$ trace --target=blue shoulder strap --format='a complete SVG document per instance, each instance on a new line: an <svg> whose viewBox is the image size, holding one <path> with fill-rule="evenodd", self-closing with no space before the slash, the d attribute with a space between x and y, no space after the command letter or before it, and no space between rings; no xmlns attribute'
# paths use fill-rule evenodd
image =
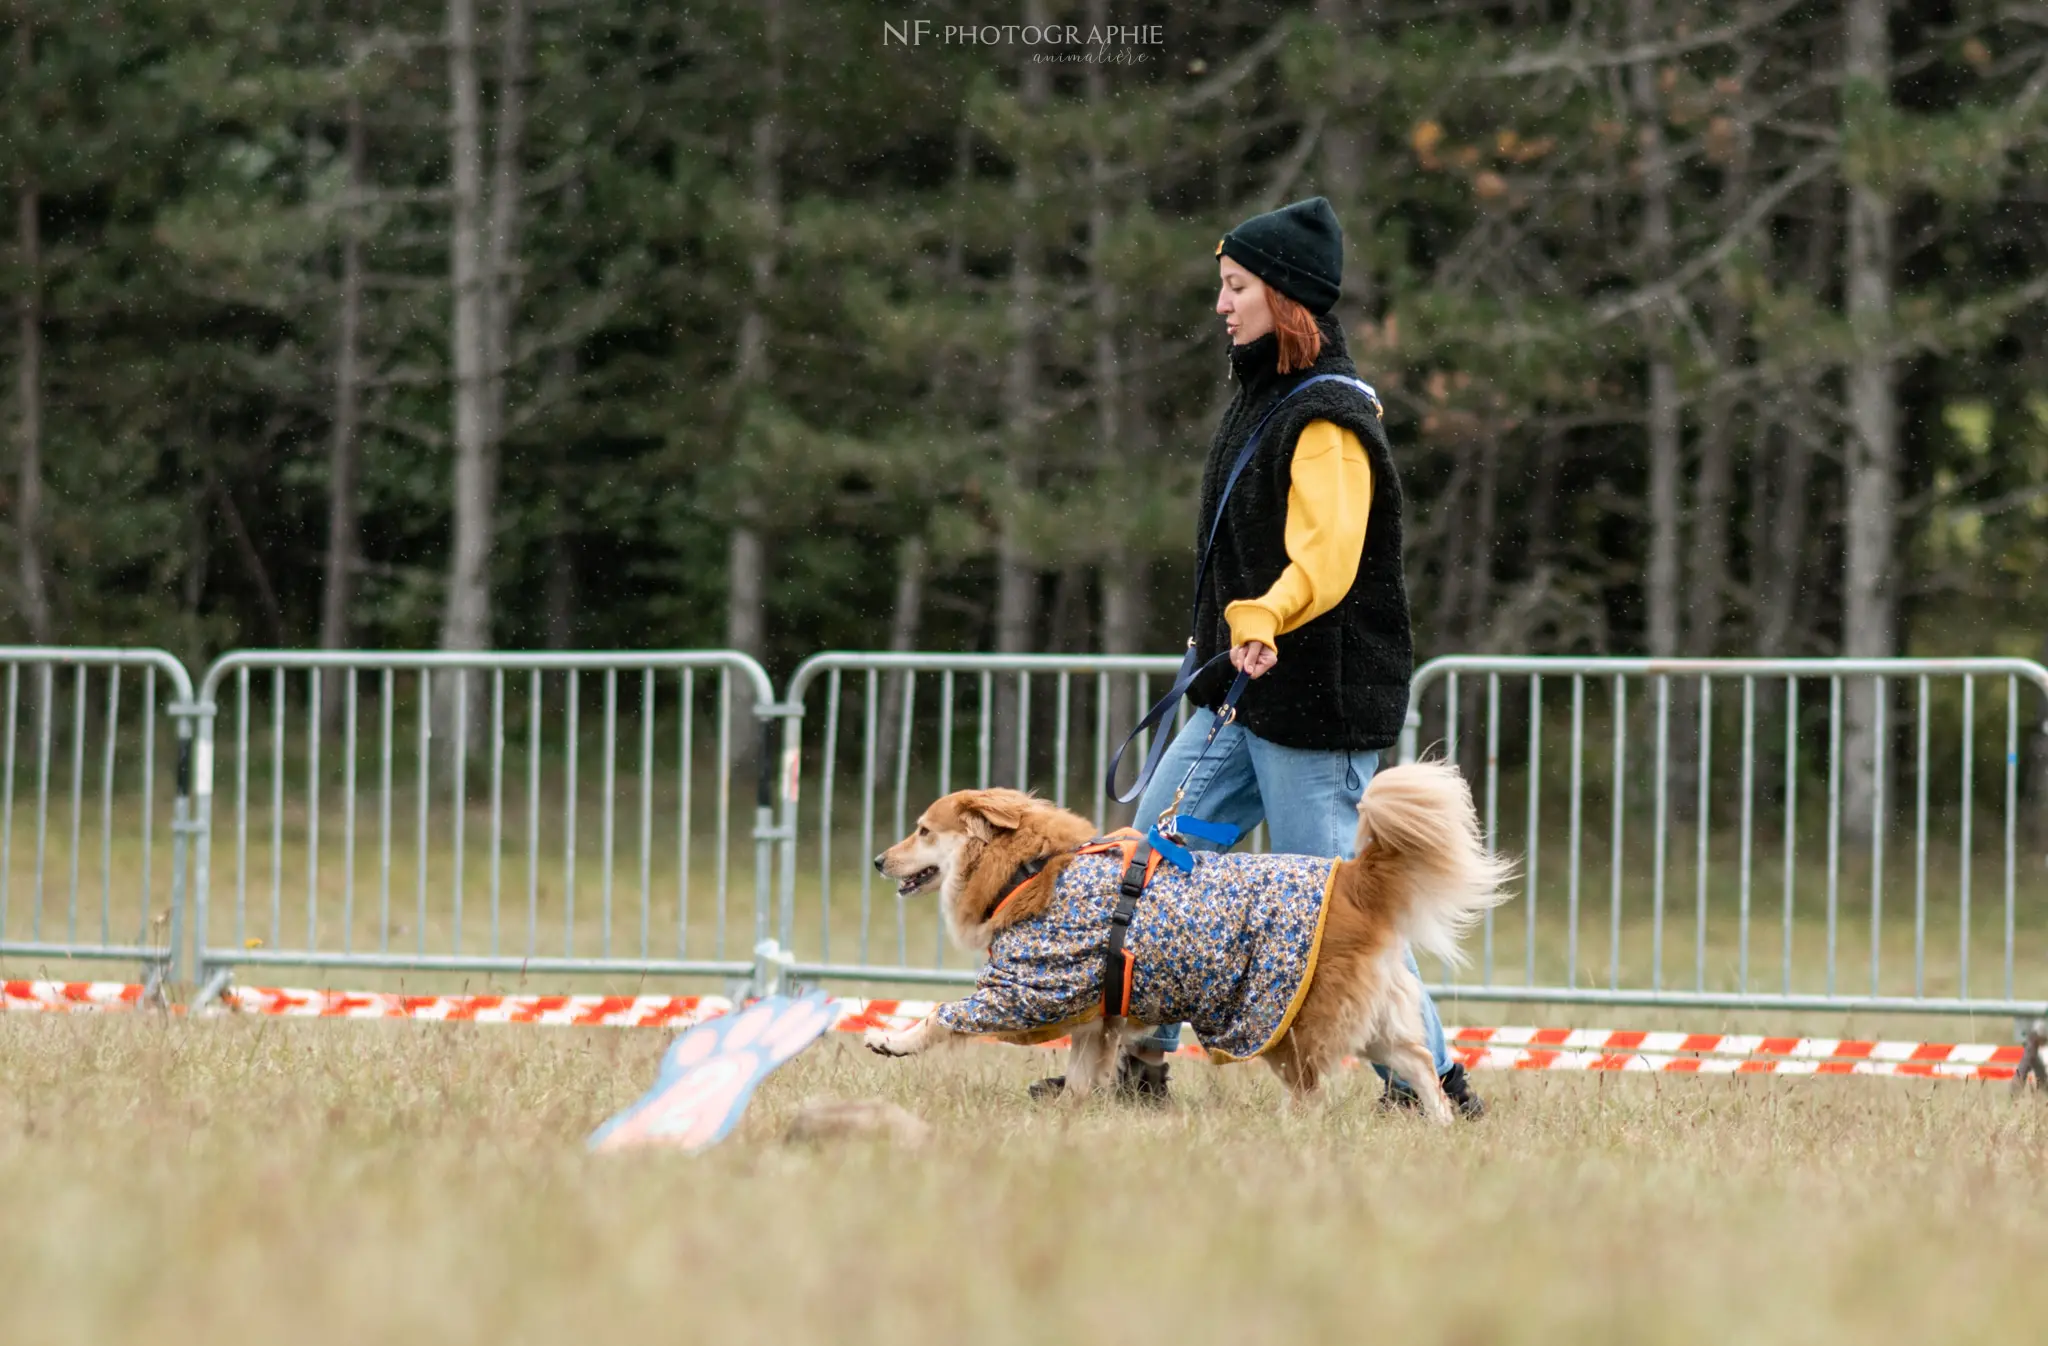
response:
<svg viewBox="0 0 2048 1346"><path fill-rule="evenodd" d="M1227 501L1239 477L1255 453L1265 426L1289 398L1315 384L1328 381L1340 381L1356 387L1365 394L1377 416L1382 414L1382 407L1375 390L1363 380L1341 374L1322 374L1305 379L1277 400L1257 424L1236 459L1219 496L1211 526L1198 562L1194 590L1194 606L1190 621L1191 638L1198 615L1203 580Z"/></svg>

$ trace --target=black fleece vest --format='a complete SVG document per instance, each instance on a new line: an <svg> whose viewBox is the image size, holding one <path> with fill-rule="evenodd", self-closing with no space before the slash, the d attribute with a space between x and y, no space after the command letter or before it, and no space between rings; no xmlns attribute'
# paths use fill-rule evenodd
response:
<svg viewBox="0 0 2048 1346"><path fill-rule="evenodd" d="M1255 735L1282 746L1321 750L1386 748L1397 741L1405 720L1414 658L1403 573L1402 492L1384 428L1362 391L1333 380L1290 397L1266 425L1257 451L1230 495L1200 595L1194 635L1198 657L1205 661L1230 644L1225 604L1263 595L1288 566L1284 532L1294 450L1302 429L1312 420L1329 420L1357 434L1371 464L1373 489L1360 566L1351 590L1333 609L1276 639L1277 665L1247 685L1238 705L1239 722ZM1277 373L1278 338L1272 333L1230 349L1231 365L1239 386L1212 443L1203 475L1197 547L1208 537L1222 485L1252 429L1281 396L1314 373L1358 376L1335 318L1318 317L1324 345L1310 369ZM1235 673L1226 664L1197 678L1187 693L1196 706L1218 708Z"/></svg>

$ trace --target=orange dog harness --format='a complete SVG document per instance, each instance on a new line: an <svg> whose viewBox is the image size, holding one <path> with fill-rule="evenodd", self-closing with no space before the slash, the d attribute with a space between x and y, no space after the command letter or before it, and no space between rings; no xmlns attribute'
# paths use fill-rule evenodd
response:
<svg viewBox="0 0 2048 1346"><path fill-rule="evenodd" d="M1157 868L1162 856L1142 833L1128 827L1080 846L1075 854L1090 854L1120 851L1126 864L1118 885L1119 900L1112 912L1106 944L1103 978L1104 1017L1125 1017L1129 1009L1135 961L1125 945L1138 900Z"/></svg>

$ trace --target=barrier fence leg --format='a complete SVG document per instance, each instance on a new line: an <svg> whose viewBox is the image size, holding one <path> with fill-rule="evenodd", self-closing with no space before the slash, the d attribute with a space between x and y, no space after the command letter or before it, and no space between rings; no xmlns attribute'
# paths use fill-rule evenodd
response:
<svg viewBox="0 0 2048 1346"><path fill-rule="evenodd" d="M775 809L779 771L774 730L777 722L776 707L771 704L759 704L755 706L759 735L755 824L752 832L755 845L755 939L757 943L769 937L775 888L776 843L781 835L776 826Z"/></svg>
<svg viewBox="0 0 2048 1346"><path fill-rule="evenodd" d="M233 976L232 968L207 969L203 967L199 968L201 984L190 1002L191 1012L202 1014L212 1014L220 1012L225 1008L223 1001Z"/></svg>
<svg viewBox="0 0 2048 1346"><path fill-rule="evenodd" d="M212 814L215 708L209 701L176 708L180 735L179 784L174 816L175 888L173 923L184 925L178 941L181 959L184 938L190 940L192 977L195 982L211 982L204 960L208 925L208 890L210 879L210 823ZM192 919L184 921L181 913L189 893ZM193 1006L206 1005L208 998L203 992L192 1001ZM189 856L191 882L185 883L186 861Z"/></svg>
<svg viewBox="0 0 2048 1346"><path fill-rule="evenodd" d="M2048 1018L2021 1019L2015 1021L2024 1050L2021 1060L2015 1069L2011 1089L2015 1096L2023 1094L2036 1085L2048 1091L2048 1064L2044 1064L2043 1055L2044 1040L2048 1040Z"/></svg>
<svg viewBox="0 0 2048 1346"><path fill-rule="evenodd" d="M1418 737L1422 719L1419 707L1411 701L1398 741L1397 756L1397 764L1408 764L1415 762L1418 749Z"/></svg>
<svg viewBox="0 0 2048 1346"><path fill-rule="evenodd" d="M733 998L759 999L774 995L795 994L800 988L790 972L795 957L771 938L760 941L754 948L754 970L749 981L739 988Z"/></svg>
<svg viewBox="0 0 2048 1346"><path fill-rule="evenodd" d="M172 863L166 961L159 968L154 989L160 996L164 982L183 982L187 968L184 943L188 926L185 915L188 886L188 861L191 854L190 838L201 825L194 821L192 805L195 744L203 739L203 732L195 734L194 720L205 718L196 704L182 701L167 708L176 732L175 787L172 818ZM203 745L210 750L209 739Z"/></svg>
<svg viewBox="0 0 2048 1346"><path fill-rule="evenodd" d="M794 888L796 864L796 809L799 786L800 741L803 709L801 701L786 700L757 708L764 719L764 759L778 763L770 801L777 809L774 835L780 847L776 875L774 920L779 939L786 947L794 943ZM781 724L780 752L774 752L773 723ZM760 937L768 936L764 927Z"/></svg>
<svg viewBox="0 0 2048 1346"><path fill-rule="evenodd" d="M788 972L795 955L774 937L776 894L789 886L790 875L783 871L793 864L793 829L787 794L793 787L793 762L779 750L777 726L795 722L788 703L762 702L754 707L760 739L754 836L756 847L756 892L754 968L749 980L733 987L733 999L756 999L779 994L795 994L799 988Z"/></svg>

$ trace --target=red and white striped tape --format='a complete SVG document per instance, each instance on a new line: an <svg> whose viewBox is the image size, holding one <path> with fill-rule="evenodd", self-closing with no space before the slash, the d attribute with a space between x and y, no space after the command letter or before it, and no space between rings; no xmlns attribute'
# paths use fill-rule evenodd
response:
<svg viewBox="0 0 2048 1346"><path fill-rule="evenodd" d="M1866 1075L1950 1079L2011 1080L2023 1054L2020 1046L1524 1027L1447 1027L1451 1051L1470 1069L1605 1071L1697 1074ZM222 1007L235 1012L290 1018L384 1019L587 1026L685 1028L731 1010L731 1001L718 996L434 995L233 987L224 993ZM0 981L0 1010L85 1012L135 1009L143 1003L144 987L132 984ZM907 1028L930 1013L936 1001L848 998L837 1001L837 1032ZM1200 1049L1189 1046L1181 1054L1200 1055Z"/></svg>
<svg viewBox="0 0 2048 1346"><path fill-rule="evenodd" d="M234 1011L268 1016L357 1019L408 1019L451 1022L526 1023L562 1026L686 1027L731 1010L731 1001L715 996L472 995L413 996L390 993L367 993L231 987L223 995L223 1004Z"/></svg>
<svg viewBox="0 0 2048 1346"><path fill-rule="evenodd" d="M142 985L114 983L75 983L11 980L0 983L0 1010L95 1011L132 1009L142 1003L145 989Z"/></svg>
<svg viewBox="0 0 2048 1346"><path fill-rule="evenodd" d="M1754 1035L1516 1027L1445 1029L1452 1053L1470 1069L1562 1070L1712 1074L1861 1075L2010 1080L2023 1054L2019 1045L1921 1043L1898 1041L1799 1038ZM932 1002L883 1000L842 1002L841 1031L861 1031L871 1026L900 1029L930 1013ZM1182 1055L1201 1055L1199 1048L1183 1047Z"/></svg>
<svg viewBox="0 0 2048 1346"><path fill-rule="evenodd" d="M1473 1070L1513 1069L1518 1070L1605 1071L1696 1074L1855 1075L2010 1081L2015 1073L2014 1065L1874 1060L1796 1060L1783 1058L1675 1056L1661 1054L1584 1051L1492 1049L1452 1047L1452 1054ZM1922 1046L1946 1050L1966 1050L1935 1044L1865 1044L1860 1046ZM1966 1049L1988 1054L1999 1049L1979 1044Z"/></svg>
<svg viewBox="0 0 2048 1346"><path fill-rule="evenodd" d="M727 998L707 996L487 995L412 996L399 994L232 987L226 991L218 1005L228 1011L282 1017L385 1019L590 1026L688 1027L732 1008ZM9 981L0 984L0 1010L91 1011L134 1009L143 1003L144 987L130 984Z"/></svg>
<svg viewBox="0 0 2048 1346"><path fill-rule="evenodd" d="M1712 1074L1843 1074L2010 1080L2023 1055L2021 1046L1777 1037L1754 1035L1518 1028L1447 1028L1452 1049L1471 1069L1586 1070Z"/></svg>
<svg viewBox="0 0 2048 1346"><path fill-rule="evenodd" d="M841 1032L863 1032L872 1027L897 1030L909 1027L929 1015L939 1002L883 999L866 1000L850 998L837 1001L840 1017L834 1029Z"/></svg>

